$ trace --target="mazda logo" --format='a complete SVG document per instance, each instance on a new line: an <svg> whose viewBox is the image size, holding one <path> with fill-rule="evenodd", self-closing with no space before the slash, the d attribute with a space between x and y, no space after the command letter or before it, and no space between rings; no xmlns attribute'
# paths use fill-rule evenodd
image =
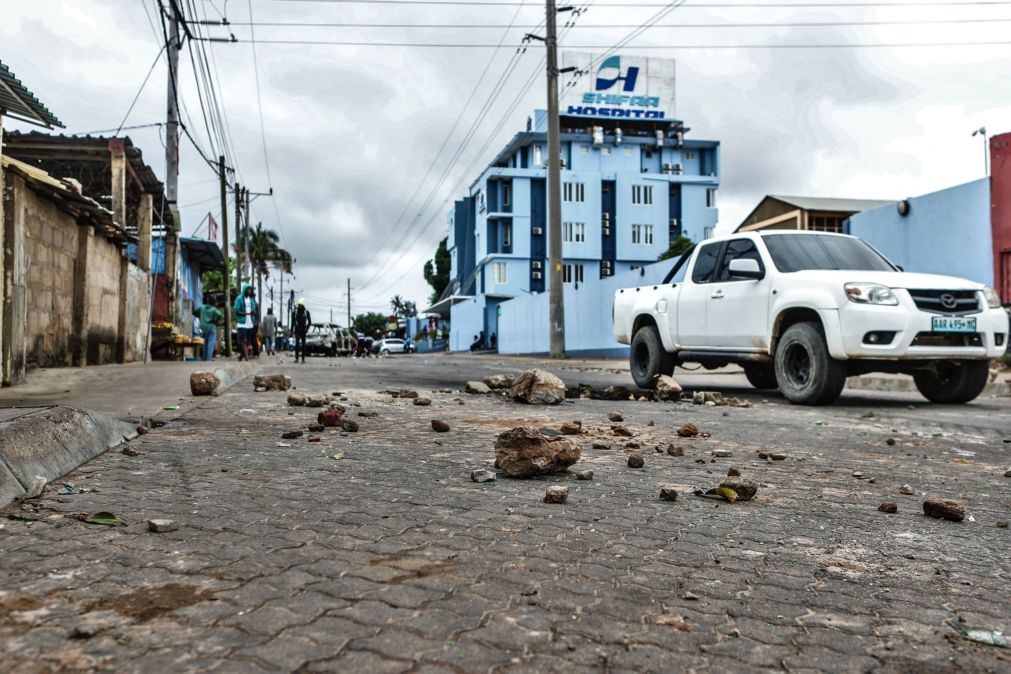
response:
<svg viewBox="0 0 1011 674"><path fill-rule="evenodd" d="M940 300L941 304L944 308L949 310L954 309L957 305L957 300L955 296L949 293L945 293L940 296Z"/></svg>

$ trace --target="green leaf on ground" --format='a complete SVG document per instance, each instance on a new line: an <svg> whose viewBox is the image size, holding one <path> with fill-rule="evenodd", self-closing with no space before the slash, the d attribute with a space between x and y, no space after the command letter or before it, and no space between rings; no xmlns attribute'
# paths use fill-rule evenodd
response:
<svg viewBox="0 0 1011 674"><path fill-rule="evenodd" d="M94 514L84 520L87 523L108 526L115 526L121 524L120 520L112 513L103 511Z"/></svg>
<svg viewBox="0 0 1011 674"><path fill-rule="evenodd" d="M730 503L734 503L738 498L738 494L733 489L725 487L720 487L711 489L706 492L707 495L716 495L723 498Z"/></svg>

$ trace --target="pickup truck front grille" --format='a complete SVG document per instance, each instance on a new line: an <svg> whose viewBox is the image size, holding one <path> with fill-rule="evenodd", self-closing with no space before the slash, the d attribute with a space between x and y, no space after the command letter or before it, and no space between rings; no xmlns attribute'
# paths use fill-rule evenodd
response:
<svg viewBox="0 0 1011 674"><path fill-rule="evenodd" d="M916 335L910 346L919 347L978 347L983 346L982 336L978 333L943 333L921 332Z"/></svg>
<svg viewBox="0 0 1011 674"><path fill-rule="evenodd" d="M967 290L930 290L910 289L909 292L917 307L923 311L947 315L958 315L975 313L979 311L979 297L977 291Z"/></svg>

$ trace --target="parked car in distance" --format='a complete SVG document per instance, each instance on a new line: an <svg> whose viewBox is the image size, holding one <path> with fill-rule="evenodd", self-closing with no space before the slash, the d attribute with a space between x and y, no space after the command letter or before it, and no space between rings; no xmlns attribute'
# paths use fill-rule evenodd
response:
<svg viewBox="0 0 1011 674"><path fill-rule="evenodd" d="M307 355L320 355L328 357L332 357L336 355L335 331L330 324L313 324L310 327L306 337L305 347Z"/></svg>
<svg viewBox="0 0 1011 674"><path fill-rule="evenodd" d="M416 349L413 342L409 342L399 338L386 338L377 341L373 346L373 351L382 355L389 355L395 353L413 353Z"/></svg>
<svg viewBox="0 0 1011 674"><path fill-rule="evenodd" d="M976 282L948 276L904 272L862 240L848 235L795 231L763 231L707 240L681 256L661 284L616 291L613 308L613 328L616 341L630 345L630 370L637 386L651 387L659 375L672 373L675 367L691 361L712 370L730 363L741 364L750 383L758 389L778 388L790 402L809 405L830 404L840 395L847 377L873 372L909 374L924 397L935 403L966 403L977 397L988 383L988 360L1002 356L1007 348L1010 319L994 290Z"/></svg>

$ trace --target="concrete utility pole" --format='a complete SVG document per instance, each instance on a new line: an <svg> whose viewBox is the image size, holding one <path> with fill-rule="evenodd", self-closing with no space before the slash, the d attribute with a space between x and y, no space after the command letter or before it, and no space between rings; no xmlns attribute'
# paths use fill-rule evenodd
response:
<svg viewBox="0 0 1011 674"><path fill-rule="evenodd" d="M235 224L236 246L237 250L236 259L237 263L236 268L236 284L237 290L241 295L242 287L242 279L241 275L242 261L242 251L243 249L241 231L242 209L243 202L241 186L236 182L234 189L235 207L235 214L236 220Z"/></svg>
<svg viewBox="0 0 1011 674"><path fill-rule="evenodd" d="M548 150L547 185L549 252L549 310L550 356L554 358L565 358L563 278L562 268L563 262L561 221L560 130L558 96L557 11L555 0L546 0L546 6L547 92L548 124L547 140Z"/></svg>
<svg viewBox="0 0 1011 674"><path fill-rule="evenodd" d="M228 269L228 264L230 256L229 249L229 237L227 203L227 187L224 156L219 156L218 168L220 187L220 200L222 224L223 248L225 263L225 268L223 272L223 280L225 296L225 307L224 311L225 319L225 354L228 358L232 355L231 340L231 327L232 319L231 315L230 276Z"/></svg>
<svg viewBox="0 0 1011 674"><path fill-rule="evenodd" d="M347 308L348 326L349 331L352 326L351 293L351 280L349 277L347 281L348 309Z"/></svg>
<svg viewBox="0 0 1011 674"><path fill-rule="evenodd" d="M177 105L178 67L181 44L179 30L181 18L173 4L169 13L168 43L166 49L169 73L167 88L166 153L166 171L165 190L169 208L172 215L176 231L166 231L163 250L164 260L163 271L168 284L169 308L169 320L178 323L178 294L177 290L178 252L177 232L181 231L180 214L178 208L179 138L179 111Z"/></svg>

